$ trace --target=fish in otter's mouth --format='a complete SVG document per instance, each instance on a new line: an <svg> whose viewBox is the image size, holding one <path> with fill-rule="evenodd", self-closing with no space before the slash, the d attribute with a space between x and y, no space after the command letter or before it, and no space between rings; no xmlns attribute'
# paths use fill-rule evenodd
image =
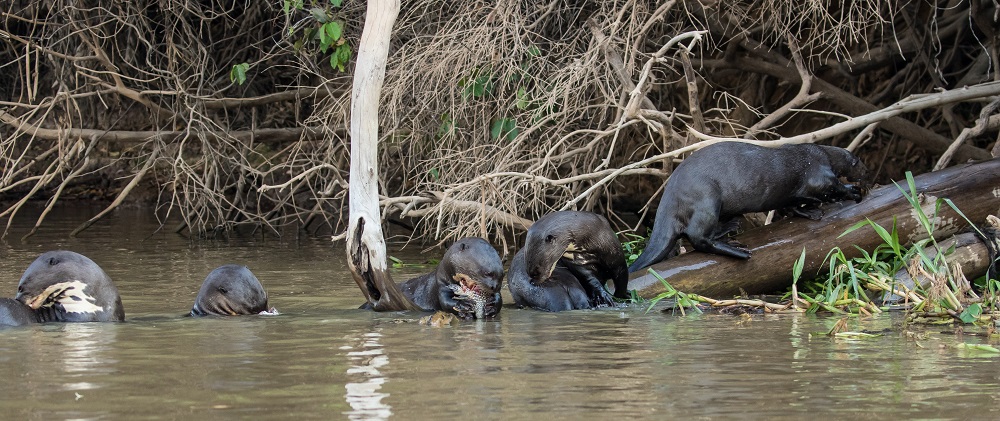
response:
<svg viewBox="0 0 1000 421"><path fill-rule="evenodd" d="M72 281L62 282L51 285L34 297L19 297L23 303L35 310L42 308L60 305L65 312L72 313L95 313L105 311L102 307L95 304L97 300L84 292L88 285L82 281L74 280Z"/></svg>
<svg viewBox="0 0 1000 421"><path fill-rule="evenodd" d="M486 317L487 306L493 303L494 294L489 288L466 275L460 273L453 276L453 279L458 283L449 285L458 300L462 300L471 301L476 319L482 319Z"/></svg>

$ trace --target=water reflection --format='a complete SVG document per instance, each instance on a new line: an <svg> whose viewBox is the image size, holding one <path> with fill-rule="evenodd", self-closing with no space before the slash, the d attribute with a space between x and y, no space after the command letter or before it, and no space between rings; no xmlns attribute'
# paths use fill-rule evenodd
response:
<svg viewBox="0 0 1000 421"><path fill-rule="evenodd" d="M389 364L389 360L380 341L382 335L378 330L365 333L355 341L360 342L359 350L350 351L346 354L352 365L346 370L349 380L345 385L346 391L345 399L353 410L345 412L351 420L386 420L392 415L391 407L381 401L390 394L378 392L387 380L379 369ZM353 349L350 345L341 349Z"/></svg>
<svg viewBox="0 0 1000 421"><path fill-rule="evenodd" d="M72 390L77 391L95 389L101 386L87 380L97 373L112 373L118 361L106 352L114 344L117 330L114 325L105 323L74 323L64 325L61 333L62 367L67 379L81 378L78 382L67 382L62 385L63 390Z"/></svg>

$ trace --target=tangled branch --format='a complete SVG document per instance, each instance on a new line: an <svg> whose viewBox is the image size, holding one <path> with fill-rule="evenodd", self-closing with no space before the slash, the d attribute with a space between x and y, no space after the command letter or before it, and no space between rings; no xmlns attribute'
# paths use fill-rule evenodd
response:
<svg viewBox="0 0 1000 421"><path fill-rule="evenodd" d="M441 3L419 0L403 5L391 46L382 104L381 194L387 217L410 226L414 237L438 241L473 235L504 241L521 232L538 216L555 209L584 209L606 214L620 227L636 227L678 158L714 139L741 139L754 142L817 141L852 147L883 180L943 163L988 158L996 143L995 73L997 66L996 4L978 0L942 9L928 3L718 2L552 0L541 3L516 0ZM147 2L96 1L93 8L68 0L41 3L17 0L0 11L0 141L0 216L10 219L35 197L53 201L102 185L111 210L132 195L154 202L158 218L177 218L192 234L209 235L245 226L277 232L289 223L310 231L343 232L345 221L349 139L346 132L351 74L331 67L328 56L304 35L320 21L306 9L288 11L267 2L228 4L198 0ZM365 5L347 2L333 17L343 23L346 44L357 45ZM249 64L245 85L230 82L230 70L238 63ZM948 103L918 102L963 90L974 93Z"/></svg>

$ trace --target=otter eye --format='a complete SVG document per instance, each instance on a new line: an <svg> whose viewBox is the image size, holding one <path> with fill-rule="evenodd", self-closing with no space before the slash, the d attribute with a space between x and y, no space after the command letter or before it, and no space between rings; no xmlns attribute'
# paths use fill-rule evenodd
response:
<svg viewBox="0 0 1000 421"><path fill-rule="evenodd" d="M547 235L545 239L545 242L551 243L552 242L556 239L555 238L553 235Z"/></svg>
<svg viewBox="0 0 1000 421"><path fill-rule="evenodd" d="M491 278L494 277L494 273L491 271L487 271L483 273L483 276L487 278Z"/></svg>
<svg viewBox="0 0 1000 421"><path fill-rule="evenodd" d="M228 292L228 290L224 287L218 287L217 290L218 291L223 294L227 294Z"/></svg>
<svg viewBox="0 0 1000 421"><path fill-rule="evenodd" d="M19 285L17 291L19 294L24 293L24 287L21 285Z"/></svg>

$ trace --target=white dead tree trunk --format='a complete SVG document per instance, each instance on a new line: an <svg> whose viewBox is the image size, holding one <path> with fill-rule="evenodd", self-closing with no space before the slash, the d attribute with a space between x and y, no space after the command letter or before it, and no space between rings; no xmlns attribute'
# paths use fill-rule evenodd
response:
<svg viewBox="0 0 1000 421"><path fill-rule="evenodd" d="M367 8L365 23L359 47L353 83L350 126L351 146L349 200L350 222L346 239L349 266L353 276L368 301L376 311L420 309L404 296L388 272L386 247L382 231L379 205L377 152L379 139L378 122L378 106L384 77L392 26L399 12L400 0L369 0Z"/></svg>

